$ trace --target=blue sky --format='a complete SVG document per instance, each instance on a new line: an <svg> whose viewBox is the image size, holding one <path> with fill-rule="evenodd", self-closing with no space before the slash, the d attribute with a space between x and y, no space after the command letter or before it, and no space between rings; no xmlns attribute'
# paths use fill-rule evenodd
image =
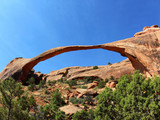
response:
<svg viewBox="0 0 160 120"><path fill-rule="evenodd" d="M1 55L0 64L0 71L13 59L17 57L30 58L35 56L47 50L52 48L61 46L78 45L93 45L106 43L115 41L131 37L137 32L142 30L144 26L150 26L155 24L160 25L160 13L159 15L160 7L160 0L0 0L0 57ZM34 69L43 73L49 73L50 71L60 69L65 67L74 66L84 66L105 65L109 62L113 63L121 61L125 59L117 53L105 50L98 49L96 50L91 50L68 52L47 60L38 64Z"/></svg>

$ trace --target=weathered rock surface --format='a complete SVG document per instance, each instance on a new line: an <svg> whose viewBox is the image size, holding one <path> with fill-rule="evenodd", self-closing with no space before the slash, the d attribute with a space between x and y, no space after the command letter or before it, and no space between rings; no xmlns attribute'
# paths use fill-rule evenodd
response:
<svg viewBox="0 0 160 120"><path fill-rule="evenodd" d="M115 88L118 83L117 81L109 81L106 83L106 87L113 88Z"/></svg>
<svg viewBox="0 0 160 120"><path fill-rule="evenodd" d="M91 89L97 87L99 83L100 82L94 81L93 83L89 83L87 86L87 89Z"/></svg>
<svg viewBox="0 0 160 120"><path fill-rule="evenodd" d="M82 92L80 92L80 94L76 97L79 98L87 96L97 96L99 94L97 92L91 89L85 89L83 90L82 88ZM77 90L78 91L81 91L79 90L81 89Z"/></svg>
<svg viewBox="0 0 160 120"><path fill-rule="evenodd" d="M65 106L59 108L59 109L64 112L66 113L64 114L71 115L77 112L78 110L79 112L83 109L74 105L67 105Z"/></svg>
<svg viewBox="0 0 160 120"><path fill-rule="evenodd" d="M36 65L40 62L60 54L66 52L80 50L92 49L96 49L100 48L103 49L117 52L126 57L130 60L133 67L132 69L130 68L131 72L133 69L137 69L141 71L140 72L145 74L146 76L151 77L160 73L160 28L157 26L153 26L150 28L146 28L140 33L131 38L126 39L110 43L103 44L99 45L83 46L73 46L59 47L51 49L37 56L30 59L21 58L17 58L11 61L4 69L0 74L0 79L2 80L6 79L11 76L15 78L17 80L24 82L28 76L29 73L35 65ZM108 74L108 73L101 71L99 71L100 69L93 71L98 74ZM85 73L86 75L89 74L89 70L88 73ZM101 69L107 69L105 67ZM75 75L74 75L74 77L79 77ZM61 73L58 74L61 76ZM122 67L125 68L125 66ZM72 76L69 77L72 78Z"/></svg>
<svg viewBox="0 0 160 120"><path fill-rule="evenodd" d="M93 69L93 66L83 67L71 67L63 68L63 69L50 72L46 77L47 82L48 81L51 80L51 81L59 79L63 77L64 77L68 80L72 79L88 77L90 76L99 78L105 80L106 78L110 78L111 75L115 77L115 78L119 78L121 76L125 74L129 74L133 73L134 69L135 70L132 66L131 62L127 59L123 61L118 63L115 63L111 65L102 66L98 66L98 69Z"/></svg>
<svg viewBox="0 0 160 120"><path fill-rule="evenodd" d="M143 31L139 32L134 35L134 37L146 34L151 33L157 31L159 31L160 29L158 26L159 25L155 25L151 26L152 27L147 26L143 28Z"/></svg>

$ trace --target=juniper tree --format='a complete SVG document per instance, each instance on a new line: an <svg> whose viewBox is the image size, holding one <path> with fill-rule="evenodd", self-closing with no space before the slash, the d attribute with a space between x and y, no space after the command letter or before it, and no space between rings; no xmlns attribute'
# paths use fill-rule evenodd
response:
<svg viewBox="0 0 160 120"><path fill-rule="evenodd" d="M95 119L98 120L104 119L111 120L113 119L118 120L124 119L127 120L148 120L153 119L151 120L156 120L160 119L160 77L154 76L156 77L151 80L151 78L147 79L141 74L137 71L135 71L133 75L126 75L122 77L118 80L118 84L117 88L113 92L110 88L106 88L100 95L99 94L97 107L95 110Z"/></svg>
<svg viewBox="0 0 160 120"><path fill-rule="evenodd" d="M0 104L2 104L2 107L0 109L0 115L1 113L0 118L2 120L16 120L20 119L27 120L31 118L29 115L29 110L28 112L25 108L25 110L23 110L21 105L20 102L23 97L22 94L23 96L24 90L23 92L21 83L16 82L13 78L9 78L8 80L3 80L5 81L1 82L0 87L0 93L1 95ZM25 101L26 103L26 100Z"/></svg>

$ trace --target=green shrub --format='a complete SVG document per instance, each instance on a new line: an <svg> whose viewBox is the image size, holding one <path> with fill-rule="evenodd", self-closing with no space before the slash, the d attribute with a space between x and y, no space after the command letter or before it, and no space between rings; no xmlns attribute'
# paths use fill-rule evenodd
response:
<svg viewBox="0 0 160 120"><path fill-rule="evenodd" d="M84 89L87 89L87 86L83 86L80 88Z"/></svg>
<svg viewBox="0 0 160 120"><path fill-rule="evenodd" d="M48 119L46 120L61 120L65 119L66 115L65 117L65 113L59 110L59 107L65 105L64 99L62 98L61 94L57 88L53 93L51 100L50 98L50 102L47 106L46 104L43 108L41 105L40 110L39 116L40 116L42 120L44 119L44 120Z"/></svg>
<svg viewBox="0 0 160 120"><path fill-rule="evenodd" d="M105 84L106 83L110 80L106 78L105 80Z"/></svg>
<svg viewBox="0 0 160 120"><path fill-rule="evenodd" d="M110 78L110 80L114 80L114 76L111 75Z"/></svg>
<svg viewBox="0 0 160 120"><path fill-rule="evenodd" d="M58 106L62 106L65 105L64 99L61 97L61 94L58 89L57 89L53 92L51 100L51 104L54 104Z"/></svg>
<svg viewBox="0 0 160 120"><path fill-rule="evenodd" d="M8 80L4 80L0 85L0 96L1 94L0 101L1 106L0 109L0 120L21 120L19 119L27 120L32 119L30 115L29 116L29 111L32 106L31 101L33 99L32 95L29 99L29 97L24 95L24 90L22 90L22 85L14 80L13 78L9 78ZM24 102L21 102L22 101ZM22 103L24 104L21 104Z"/></svg>
<svg viewBox="0 0 160 120"><path fill-rule="evenodd" d="M98 78L97 78L92 81L98 81L98 82L102 81Z"/></svg>
<svg viewBox="0 0 160 120"><path fill-rule="evenodd" d="M39 117L43 120L64 120L66 116L64 112L59 110L59 107L54 104L48 104L50 105L45 105L43 108L41 105L40 110Z"/></svg>
<svg viewBox="0 0 160 120"><path fill-rule="evenodd" d="M87 89L87 86L79 85L81 86L77 86L77 88Z"/></svg>
<svg viewBox="0 0 160 120"><path fill-rule="evenodd" d="M70 90L70 88L68 87L66 87L65 90Z"/></svg>
<svg viewBox="0 0 160 120"><path fill-rule="evenodd" d="M88 102L86 103L90 105L93 104L94 101L92 97L90 96L86 96L84 99L85 102Z"/></svg>
<svg viewBox="0 0 160 120"><path fill-rule="evenodd" d="M88 83L92 83L93 82L93 78L91 77L84 77L83 81L85 81L83 82L87 84Z"/></svg>
<svg viewBox="0 0 160 120"><path fill-rule="evenodd" d="M45 86L45 81L43 80L41 80L39 84L39 88L44 88Z"/></svg>
<svg viewBox="0 0 160 120"><path fill-rule="evenodd" d="M93 70L98 69L98 66L93 66Z"/></svg>
<svg viewBox="0 0 160 120"><path fill-rule="evenodd" d="M97 85L95 88L92 89L96 91L98 89L99 89Z"/></svg>
<svg viewBox="0 0 160 120"><path fill-rule="evenodd" d="M83 110L79 112L77 112L72 116L73 120L94 120L94 112L91 110L87 111Z"/></svg>
<svg viewBox="0 0 160 120"><path fill-rule="evenodd" d="M94 113L95 117L96 120L103 120L101 119L108 120L115 120L115 119L119 120L123 119L130 120L136 119L134 120L149 120L153 119L156 120L160 119L160 101L160 77L154 76L156 77L152 79L154 80L148 79L147 79L137 71L135 71L133 75L125 75L121 77L118 81L118 85L116 88L116 90L112 91L112 89L108 88L105 89L98 97L98 103Z"/></svg>
<svg viewBox="0 0 160 120"><path fill-rule="evenodd" d="M36 84L35 86L35 84L31 84L28 86L28 90L33 92L35 89Z"/></svg>
<svg viewBox="0 0 160 120"><path fill-rule="evenodd" d="M59 110L58 110L55 115L55 120L64 120L66 116L64 112Z"/></svg>
<svg viewBox="0 0 160 120"><path fill-rule="evenodd" d="M77 85L77 81L78 80L75 79L67 81L68 85L71 87Z"/></svg>
<svg viewBox="0 0 160 120"><path fill-rule="evenodd" d="M81 98L78 98L78 99L74 97L71 97L70 100L71 103L76 104L84 104L85 100Z"/></svg>
<svg viewBox="0 0 160 120"><path fill-rule="evenodd" d="M35 83L35 79L36 78L33 77L29 78L30 79L26 82L30 85L28 85L28 90L32 91L32 93L35 89L36 84Z"/></svg>
<svg viewBox="0 0 160 120"><path fill-rule="evenodd" d="M56 81L60 83L65 83L66 81L66 79L62 78L61 78Z"/></svg>
<svg viewBox="0 0 160 120"><path fill-rule="evenodd" d="M106 84L106 82L105 81L101 81L100 83L99 81L98 88L104 88Z"/></svg>
<svg viewBox="0 0 160 120"><path fill-rule="evenodd" d="M33 77L29 78L30 79L26 82L29 84L37 84L35 83L35 79L36 78Z"/></svg>
<svg viewBox="0 0 160 120"><path fill-rule="evenodd" d="M50 94L49 93L46 89L44 93L46 94Z"/></svg>
<svg viewBox="0 0 160 120"><path fill-rule="evenodd" d="M49 80L48 83L49 86L52 86L56 84L56 81L53 81Z"/></svg>
<svg viewBox="0 0 160 120"><path fill-rule="evenodd" d="M112 65L109 61L108 64L108 65Z"/></svg>

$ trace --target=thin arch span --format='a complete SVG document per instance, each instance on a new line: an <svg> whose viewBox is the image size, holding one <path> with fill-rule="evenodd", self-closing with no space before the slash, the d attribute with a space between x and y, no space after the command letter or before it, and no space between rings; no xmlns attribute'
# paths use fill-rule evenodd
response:
<svg viewBox="0 0 160 120"><path fill-rule="evenodd" d="M3 79L7 79L9 76L13 76L15 79L23 81L24 80L27 78L28 74L34 66L38 64L39 62L43 61L60 54L67 52L79 50L95 49L99 49L99 48L116 52L120 53L123 56L128 57L131 62L133 67L138 70L140 70L140 72L146 74L150 77L156 74L159 74L159 68L160 60L155 57L159 57L160 59L160 56L156 56L153 54L147 54L150 53L154 53L152 52L151 51L153 47L158 53L159 51L159 40L157 36L159 36L156 34L160 34L160 33L154 34L156 33L150 33L152 34L147 34L139 37L135 37L122 40L110 43L103 44L99 45L93 45L87 46L89 45L83 46L70 46L53 48L44 52L41 54L30 59L21 58L12 60L12 62L10 62L0 74L0 79L5 80ZM154 67L153 66L148 64L148 60L151 63L153 63ZM147 58L147 62L146 60Z"/></svg>

